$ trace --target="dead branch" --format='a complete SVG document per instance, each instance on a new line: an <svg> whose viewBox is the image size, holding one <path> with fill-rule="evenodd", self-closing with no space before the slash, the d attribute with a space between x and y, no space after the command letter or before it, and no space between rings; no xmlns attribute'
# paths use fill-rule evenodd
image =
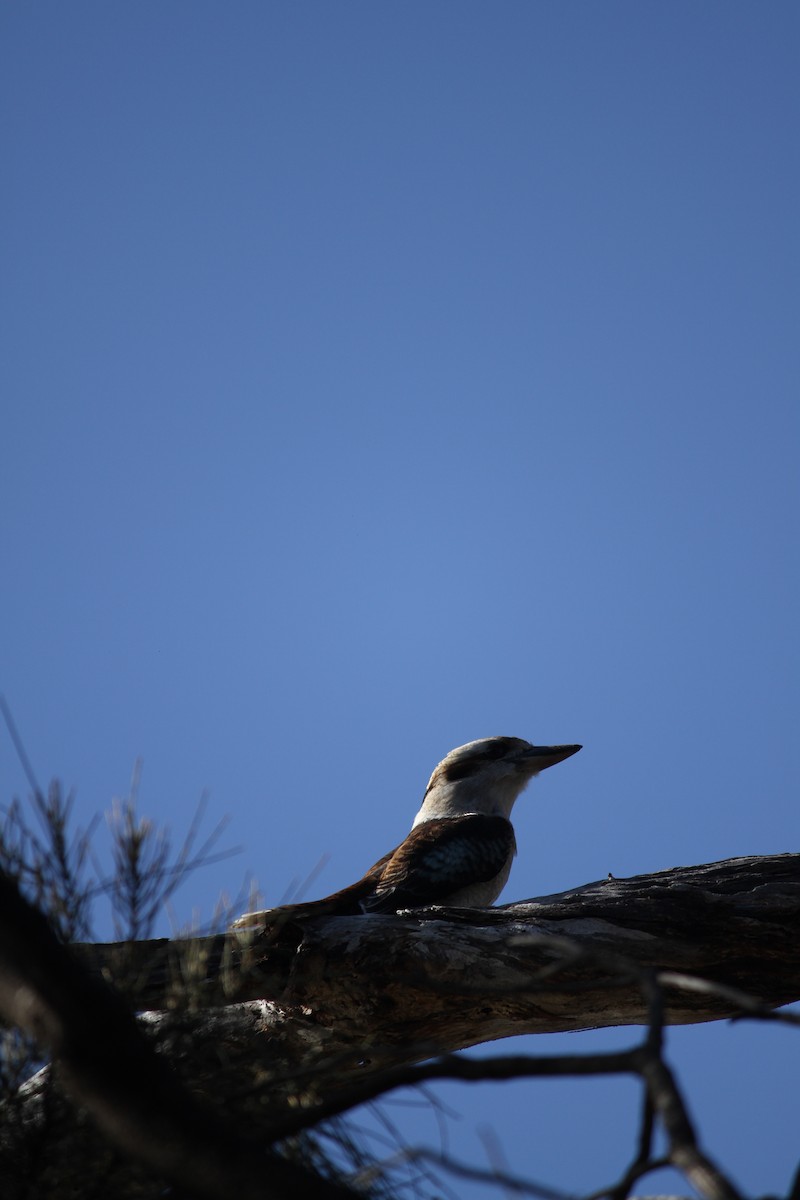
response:
<svg viewBox="0 0 800 1200"><path fill-rule="evenodd" d="M647 1008L634 974L625 979L619 963L670 973L665 1021L676 1024L716 1020L740 1013L736 990L770 1009L800 998L800 854L735 859L623 879L610 878L561 893L488 910L432 908L393 916L319 918L282 924L279 909L274 923L247 940L245 935L74 947L91 972L126 982L140 1008L170 1008L189 982L194 1006L211 1008L252 999L268 1002L253 1010L272 1038L296 1040L285 1019L308 1021L312 1040L324 1040L326 1051L414 1045L450 1050L505 1036L647 1023ZM719 987L691 986L687 977L698 977Z"/></svg>
<svg viewBox="0 0 800 1200"><path fill-rule="evenodd" d="M704 1196L730 1200L736 1195L724 1176L700 1149L675 1082L660 1052L661 1023L688 1023L740 1016L767 1017L775 1007L800 998L800 854L736 859L621 880L611 878L558 894L490 910L432 909L398 915L282 921L279 909L273 923L252 935L73 947L77 959L93 976L120 981L133 1007L154 1008L143 1024L193 1091L255 1123L266 1141L284 1136L391 1088L440 1077L479 1078L625 1072L641 1077L647 1098L640 1149L627 1177L632 1181L653 1168L648 1139L655 1116L667 1133L671 1157ZM595 1028L619 1024L648 1025L646 1042L622 1053L481 1061L447 1057L455 1049L515 1034ZM43 1103L32 1088L30 1106Z"/></svg>

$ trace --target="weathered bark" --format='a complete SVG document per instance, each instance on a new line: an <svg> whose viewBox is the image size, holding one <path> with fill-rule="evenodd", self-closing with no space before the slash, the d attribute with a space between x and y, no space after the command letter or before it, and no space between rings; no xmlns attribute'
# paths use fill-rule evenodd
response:
<svg viewBox="0 0 800 1200"><path fill-rule="evenodd" d="M309 1072L309 1091L317 1096L392 1065L513 1035L647 1023L647 1004L637 975L620 967L620 958L639 970L680 972L745 992L772 1008L800 998L800 854L735 859L619 880L611 878L554 895L487 910L433 909L395 916L324 918L280 925L280 916L248 945L227 937L118 946L77 946L84 962L113 975L115 960L128 955L127 979L136 978L142 1005L167 1007L171 998L170 963L191 963L193 1006L211 1009L207 1013L150 1015L161 1037L188 1039L192 1050L177 1053L201 1088L220 1085L220 1072L241 1084L245 1078L271 1078L270 1101L260 1087L260 1110L275 1113L297 1089L298 1073ZM741 1011L736 1001L716 991L676 986L667 988L666 1020L677 1025L732 1017Z"/></svg>
<svg viewBox="0 0 800 1200"><path fill-rule="evenodd" d="M322 1110L334 1095L367 1089L391 1067L482 1042L514 1035L647 1023L648 1007L640 973L672 973L666 992L666 1021L677 1024L737 1016L741 1006L725 989L740 989L771 1008L800 998L800 854L736 859L621 880L611 878L555 895L488 910L431 909L402 915L319 919L274 923L247 943L230 936L112 946L75 946L77 957L95 974L120 980L139 1008L164 1008L144 1021L193 1092L257 1121L265 1138L283 1127L287 1109ZM189 977L192 1012L171 1007ZM691 988L677 973L711 981L717 988Z"/></svg>
<svg viewBox="0 0 800 1200"><path fill-rule="evenodd" d="M332 917L282 923L279 908L273 924L246 941L246 934L73 947L82 962L95 974L121 981L137 995L139 1008L169 1008L190 982L193 1005L208 1008L245 1000L272 1000L286 1012L302 1006L323 1027L335 1024L344 1043L357 1044L364 1038L386 1042L431 1041L450 1046L528 1032L539 1033L643 1022L647 1015L636 983L609 985L609 972L585 961L562 969L544 986L535 975L562 953L549 939L567 938L584 949L621 955L643 968L682 970L747 991L773 1006L800 998L800 957L796 940L800 921L800 853L774 856L740 858L623 879L610 878L557 894L485 910L431 908L394 916ZM677 993L670 998L669 1019L674 1024L732 1016L731 1005L705 994ZM457 1013L451 1003L454 990L461 996Z"/></svg>

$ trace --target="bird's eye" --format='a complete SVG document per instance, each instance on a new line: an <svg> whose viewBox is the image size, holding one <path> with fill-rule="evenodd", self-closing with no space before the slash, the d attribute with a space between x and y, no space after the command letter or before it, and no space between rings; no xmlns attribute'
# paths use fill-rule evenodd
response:
<svg viewBox="0 0 800 1200"><path fill-rule="evenodd" d="M483 751L481 757L485 760L495 760L501 758L507 753L508 747L505 740L499 740L490 744L485 751Z"/></svg>
<svg viewBox="0 0 800 1200"><path fill-rule="evenodd" d="M466 778L478 772L486 763L503 758L509 749L504 739L490 743L481 749L463 757L448 765L445 772L448 781L454 781Z"/></svg>
<svg viewBox="0 0 800 1200"><path fill-rule="evenodd" d="M482 760L474 758L465 758L467 759L458 760L448 765L445 770L445 776L448 781L457 781L468 777L476 773L480 768L482 764Z"/></svg>

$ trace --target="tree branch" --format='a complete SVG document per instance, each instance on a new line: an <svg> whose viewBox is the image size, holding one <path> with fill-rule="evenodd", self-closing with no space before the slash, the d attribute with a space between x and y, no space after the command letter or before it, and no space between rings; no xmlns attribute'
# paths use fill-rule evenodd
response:
<svg viewBox="0 0 800 1200"><path fill-rule="evenodd" d="M633 1181L657 1165L649 1156L653 1118L667 1130L670 1159L712 1200L735 1200L735 1190L699 1147L679 1091L661 1053L662 1024L695 1022L745 1015L764 1019L778 1005L800 999L800 854L736 859L620 880L610 878L556 895L489 910L431 909L391 916L286 920L279 909L264 929L210 938L73 947L75 954L95 977L120 980L134 1008L161 1007L143 1022L195 1092L215 1099L272 1142L398 1086L439 1078L479 1079L625 1072L642 1078L648 1096L636 1159L625 1178ZM449 1053L470 1045L516 1034L593 1028L626 1024L648 1025L645 1041L627 1052L577 1056L508 1057L479 1062Z"/></svg>
<svg viewBox="0 0 800 1200"><path fill-rule="evenodd" d="M75 947L76 952L94 974L126 980L139 1008L169 1008L189 981L195 1007L212 1007L247 1000L268 1000L297 1019L310 1012L313 1027L327 1044L327 1031L335 1030L334 1047L431 1045L451 1049L510 1035L647 1023L648 1010L634 971L626 976L611 961L667 973L666 1023L693 1023L738 1015L742 992L766 1010L800 998L800 854L735 859L619 880L611 878L555 895L486 910L432 908L394 916L361 916L282 921L279 908L269 928L207 938ZM689 985L692 976L715 986ZM261 1008L261 1019L272 1025L269 1012Z"/></svg>

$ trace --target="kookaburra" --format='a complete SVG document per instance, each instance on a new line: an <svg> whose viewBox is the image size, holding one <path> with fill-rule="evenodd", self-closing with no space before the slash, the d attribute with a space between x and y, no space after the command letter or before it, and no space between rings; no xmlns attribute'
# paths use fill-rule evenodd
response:
<svg viewBox="0 0 800 1200"><path fill-rule="evenodd" d="M424 794L422 805L405 840L373 865L359 881L323 899L245 915L232 926L240 929L291 917L385 913L433 905L483 907L493 904L506 884L517 847L510 815L516 799L536 774L581 750L580 745L535 746L520 738L492 737L471 742L453 750L436 766Z"/></svg>

